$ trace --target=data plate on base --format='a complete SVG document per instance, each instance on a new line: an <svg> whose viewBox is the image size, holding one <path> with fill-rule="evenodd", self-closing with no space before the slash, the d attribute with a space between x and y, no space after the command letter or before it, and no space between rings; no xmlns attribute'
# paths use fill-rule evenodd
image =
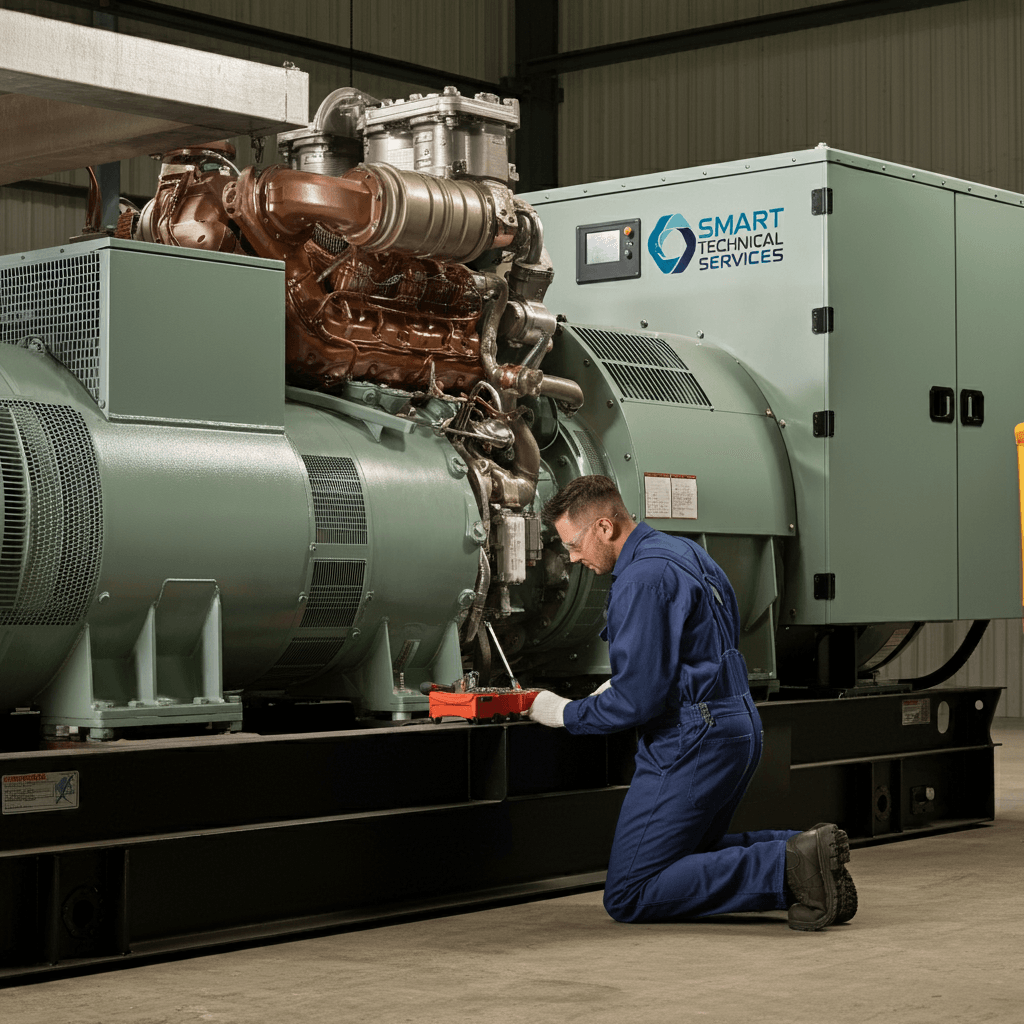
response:
<svg viewBox="0 0 1024 1024"><path fill-rule="evenodd" d="M19 775L5 775L0 778L0 796L3 814L16 814L77 809L79 797L79 772L30 773Z"/></svg>

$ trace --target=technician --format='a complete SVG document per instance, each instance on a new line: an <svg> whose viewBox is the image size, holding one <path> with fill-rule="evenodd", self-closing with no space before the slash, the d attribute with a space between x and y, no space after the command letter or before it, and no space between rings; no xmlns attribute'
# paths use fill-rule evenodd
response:
<svg viewBox="0 0 1024 1024"><path fill-rule="evenodd" d="M588 475L570 482L544 506L543 517L555 527L572 560L613 579L602 638L608 641L612 678L586 699L570 701L546 690L539 693L529 713L532 720L576 734L605 734L640 726L635 774L620 812L612 847L604 897L605 908L614 919L625 922L671 921L738 912L788 909L789 927L810 932L851 919L857 908L856 890L844 863L849 860L848 837L833 824L821 824L806 832L766 831L726 835L726 829L752 777L762 752L762 725L749 689L745 663L737 648L740 623L736 596L725 574L698 544L633 522L612 479Z"/></svg>

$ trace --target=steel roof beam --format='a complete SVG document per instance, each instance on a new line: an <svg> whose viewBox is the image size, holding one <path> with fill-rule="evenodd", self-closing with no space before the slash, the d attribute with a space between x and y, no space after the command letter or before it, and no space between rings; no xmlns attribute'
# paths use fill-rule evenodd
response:
<svg viewBox="0 0 1024 1024"><path fill-rule="evenodd" d="M308 124L308 75L296 69L280 68L8 10L0 10L0 94L0 137L17 141L0 154L0 183L238 135L263 135Z"/></svg>
<svg viewBox="0 0 1024 1024"><path fill-rule="evenodd" d="M195 35L255 47L275 53L285 54L292 60L302 58L416 85L440 88L451 84L466 92L496 92L499 87L499 82L474 78L337 45L147 0L64 0L71 6L108 13L119 17L182 31Z"/></svg>
<svg viewBox="0 0 1024 1024"><path fill-rule="evenodd" d="M953 3L962 0L840 0L836 2L818 4L794 10L583 49L550 54L527 60L519 71L522 76L573 72L653 57L742 42L754 39L823 27L847 22Z"/></svg>

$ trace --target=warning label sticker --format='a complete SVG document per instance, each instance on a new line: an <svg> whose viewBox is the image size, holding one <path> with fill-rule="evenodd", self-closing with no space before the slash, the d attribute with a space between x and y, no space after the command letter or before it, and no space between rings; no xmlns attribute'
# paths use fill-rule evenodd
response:
<svg viewBox="0 0 1024 1024"><path fill-rule="evenodd" d="M695 475L644 473L645 493L645 519L697 519L697 480Z"/></svg>
<svg viewBox="0 0 1024 1024"><path fill-rule="evenodd" d="M79 806L79 772L66 772L34 773L19 775L5 775L0 778L0 799L3 814L17 814L74 809Z"/></svg>
<svg viewBox="0 0 1024 1024"><path fill-rule="evenodd" d="M902 700L902 725L930 724L930 708L931 702L930 698L920 698Z"/></svg>

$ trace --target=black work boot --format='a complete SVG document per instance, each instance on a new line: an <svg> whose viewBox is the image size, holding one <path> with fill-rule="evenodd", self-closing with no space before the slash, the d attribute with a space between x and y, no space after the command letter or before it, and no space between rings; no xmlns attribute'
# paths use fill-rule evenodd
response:
<svg viewBox="0 0 1024 1024"><path fill-rule="evenodd" d="M837 885L838 908L834 924L844 924L854 917L858 908L858 894L852 878L844 862L836 879ZM813 829L828 827L828 823L818 823ZM850 858L847 845L847 860Z"/></svg>
<svg viewBox="0 0 1024 1024"><path fill-rule="evenodd" d="M831 824L823 824L789 839L786 845L786 882L796 901L789 909L789 927L799 930L811 931L821 929L834 923L840 910L839 881L844 865L849 859L849 846L847 834Z"/></svg>

